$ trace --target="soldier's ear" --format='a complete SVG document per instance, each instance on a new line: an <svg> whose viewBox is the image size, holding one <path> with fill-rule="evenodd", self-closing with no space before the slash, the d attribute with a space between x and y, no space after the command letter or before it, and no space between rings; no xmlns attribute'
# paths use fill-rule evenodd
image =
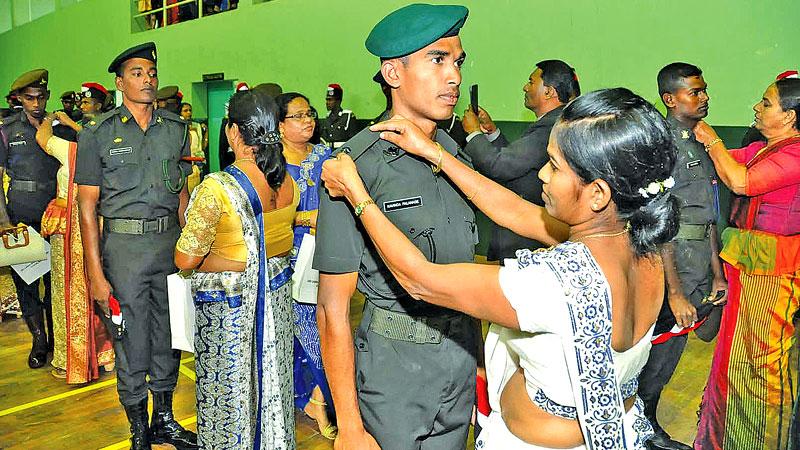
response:
<svg viewBox="0 0 800 450"><path fill-rule="evenodd" d="M673 108L676 106L675 99L673 94L669 92L665 92L661 97L662 97L662 101L667 108Z"/></svg>
<svg viewBox="0 0 800 450"><path fill-rule="evenodd" d="M393 59L383 60L381 67L381 73L384 79L389 86L393 88L396 88L400 86L401 77L400 72L401 68L400 66L404 63L398 58Z"/></svg>
<svg viewBox="0 0 800 450"><path fill-rule="evenodd" d="M116 76L115 79L115 84L116 90L121 91L119 92L124 92L123 86L124 88L122 77L120 76Z"/></svg>

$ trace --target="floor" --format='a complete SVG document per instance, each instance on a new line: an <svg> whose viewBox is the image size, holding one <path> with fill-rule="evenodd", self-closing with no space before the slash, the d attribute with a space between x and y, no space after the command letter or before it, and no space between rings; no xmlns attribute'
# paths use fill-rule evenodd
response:
<svg viewBox="0 0 800 450"><path fill-rule="evenodd" d="M0 325L0 423L0 450L79 449L127 449L128 428L124 413L117 400L114 374L106 374L99 380L86 386L69 386L51 376L49 368L30 370L25 363L30 347L30 336L22 321L6 317ZM692 336L674 378L663 394L659 414L662 425L677 439L689 443L695 435L696 413L709 368L713 344L706 344ZM191 354L184 354L181 364L179 381L175 396L175 415L186 428L195 429L194 390L194 362ZM301 413L296 415L298 450L332 449L332 443L321 436L315 427L315 423ZM360 318L362 299L355 295L351 308L351 323L356 324ZM168 450L172 446L153 447Z"/></svg>

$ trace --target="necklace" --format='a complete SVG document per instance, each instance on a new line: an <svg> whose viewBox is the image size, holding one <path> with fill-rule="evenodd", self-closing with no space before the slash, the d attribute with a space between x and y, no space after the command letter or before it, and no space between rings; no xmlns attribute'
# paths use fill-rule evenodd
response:
<svg viewBox="0 0 800 450"><path fill-rule="evenodd" d="M611 237L621 236L622 235L629 232L631 228L630 223L626 223L626 224L622 231L610 233L596 233L587 235L574 240L578 241L582 241L586 239L592 238Z"/></svg>
<svg viewBox="0 0 800 450"><path fill-rule="evenodd" d="M255 159L253 158L239 158L234 161L236 162L249 161L255 163Z"/></svg>

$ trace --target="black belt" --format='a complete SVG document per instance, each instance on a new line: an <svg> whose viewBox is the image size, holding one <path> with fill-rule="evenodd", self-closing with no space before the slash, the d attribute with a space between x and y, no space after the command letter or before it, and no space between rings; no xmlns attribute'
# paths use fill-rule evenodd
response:
<svg viewBox="0 0 800 450"><path fill-rule="evenodd" d="M152 220L144 219L125 219L103 218L103 226L106 231L113 233L129 234L140 235L150 233L163 233L178 223L176 216L164 216Z"/></svg>
<svg viewBox="0 0 800 450"><path fill-rule="evenodd" d="M389 339L410 342L418 344L440 344L451 322L462 316L456 313L447 313L436 316L411 316L405 313L388 310L376 306L367 299L366 306L371 308L371 318L368 330Z"/></svg>

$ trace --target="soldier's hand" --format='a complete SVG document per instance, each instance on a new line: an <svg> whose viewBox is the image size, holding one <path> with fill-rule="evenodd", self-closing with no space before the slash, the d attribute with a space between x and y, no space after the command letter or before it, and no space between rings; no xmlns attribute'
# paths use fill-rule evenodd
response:
<svg viewBox="0 0 800 450"><path fill-rule="evenodd" d="M379 131L381 139L391 142L409 153L422 157L435 164L439 154L438 146L418 127L410 121L399 115L395 115L389 120L375 124L369 127L371 131Z"/></svg>
<svg viewBox="0 0 800 450"><path fill-rule="evenodd" d="M112 291L111 285L104 276L99 277L90 278L90 288L93 299L101 308L106 316L110 316L109 301L109 297Z"/></svg>
<svg viewBox="0 0 800 450"><path fill-rule="evenodd" d="M728 285L727 281L723 278L717 278L715 277L712 282L712 295L716 295L717 292L721 291L725 292L723 296L717 300L713 301L715 305L723 305L727 302L728 296Z"/></svg>
<svg viewBox="0 0 800 450"><path fill-rule="evenodd" d="M334 442L334 450L380 450L381 448L372 435L368 433L365 429L361 428L360 430L345 432L340 431Z"/></svg>
<svg viewBox="0 0 800 450"><path fill-rule="evenodd" d="M704 121L700 120L694 127L693 131L698 142L707 145L716 139L718 139L718 136L714 129Z"/></svg>
<svg viewBox="0 0 800 450"><path fill-rule="evenodd" d="M467 108L464 112L462 118L462 126L464 130L468 135L477 131L482 131L479 120L479 116L474 113L471 108Z"/></svg>
<svg viewBox="0 0 800 450"><path fill-rule="evenodd" d="M326 188L332 197L345 197L351 204L355 204L365 199L368 195L354 163L351 157L344 153L339 153L336 157L328 160L323 163L323 170L321 176Z"/></svg>
<svg viewBox="0 0 800 450"><path fill-rule="evenodd" d="M683 328L691 326L695 322L697 321L697 315L696 308L681 294L673 294L675 295L670 295L668 300L670 308L675 318L678 325Z"/></svg>
<svg viewBox="0 0 800 450"><path fill-rule="evenodd" d="M497 126L493 121L488 113L483 108L479 107L478 118L481 128L484 133L491 134L497 130Z"/></svg>

